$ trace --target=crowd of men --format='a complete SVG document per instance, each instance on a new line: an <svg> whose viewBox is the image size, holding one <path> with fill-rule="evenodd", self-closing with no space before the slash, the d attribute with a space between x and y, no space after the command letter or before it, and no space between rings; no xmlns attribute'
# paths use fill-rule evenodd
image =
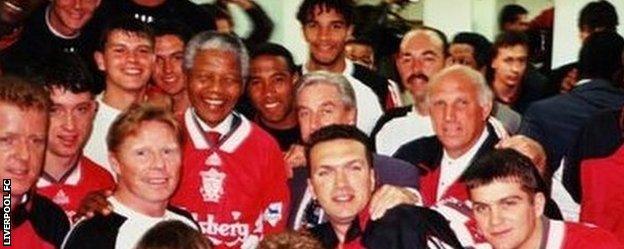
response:
<svg viewBox="0 0 624 249"><path fill-rule="evenodd" d="M624 185L620 182L624 167L624 39L616 31L618 17L614 6L603 0L588 3L581 11L578 24L582 47L576 62L553 71L533 65L527 11L519 5L507 5L501 13L500 33L492 43L478 33L462 32L450 39L435 27L414 27L405 33L391 58L398 77L393 79L377 69L376 46L356 35L355 6L351 0L303 0L296 15L310 52L307 61L297 66L290 51L280 44L267 42L274 24L253 0L221 0L215 5L198 5L186 0L66 0L36 1L0 0L0 177L11 189L3 188L5 218L3 248L495 248L624 248ZM251 17L254 30L246 39L232 33L233 20L225 6L236 3Z"/></svg>

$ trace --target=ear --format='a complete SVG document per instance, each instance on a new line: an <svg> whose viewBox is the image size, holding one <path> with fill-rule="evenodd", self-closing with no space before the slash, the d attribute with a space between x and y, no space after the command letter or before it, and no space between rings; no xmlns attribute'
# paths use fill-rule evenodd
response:
<svg viewBox="0 0 624 249"><path fill-rule="evenodd" d="M376 175L374 170L373 169L373 165L370 165L370 183L371 189L369 190L373 193L376 187ZM371 164L373 163L372 161Z"/></svg>
<svg viewBox="0 0 624 249"><path fill-rule="evenodd" d="M533 204L536 217L537 218L541 217L543 215L546 203L546 199L545 195L541 192L539 192L534 195L534 200Z"/></svg>
<svg viewBox="0 0 624 249"><path fill-rule="evenodd" d="M493 103L491 102L484 105L480 105L482 109L482 120L484 120L484 121L488 119L491 113L493 107Z"/></svg>
<svg viewBox="0 0 624 249"><path fill-rule="evenodd" d="M297 86L297 82L298 82L300 77L299 72L295 71L292 76L292 86L295 87Z"/></svg>
<svg viewBox="0 0 624 249"><path fill-rule="evenodd" d="M308 188L307 188L309 192L310 192L313 199L316 199L317 197L316 192L315 194L315 190L313 186L310 178L307 179Z"/></svg>
<svg viewBox="0 0 624 249"><path fill-rule="evenodd" d="M348 120L347 124L351 125L355 125L357 121L357 109L354 105L354 107L350 107L347 113L347 116Z"/></svg>
<svg viewBox="0 0 624 249"><path fill-rule="evenodd" d="M106 69L104 61L104 56L102 52L98 51L97 51L95 52L94 53L94 58L98 68L101 71L106 71Z"/></svg>
<svg viewBox="0 0 624 249"><path fill-rule="evenodd" d="M113 152L109 151L108 154L109 163L110 163L112 169L118 177L120 174L120 163L116 157L116 154Z"/></svg>
<svg viewBox="0 0 624 249"><path fill-rule="evenodd" d="M352 37L354 29L354 25L352 24L350 25L349 26L347 30L347 37Z"/></svg>
<svg viewBox="0 0 624 249"><path fill-rule="evenodd" d="M95 7L96 5L96 10L97 8L97 6L98 8L101 3L101 0L99 0L97 1Z"/></svg>

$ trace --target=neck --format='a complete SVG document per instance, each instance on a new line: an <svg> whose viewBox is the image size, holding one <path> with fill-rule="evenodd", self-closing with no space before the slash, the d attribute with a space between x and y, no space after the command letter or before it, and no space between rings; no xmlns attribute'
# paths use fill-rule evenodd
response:
<svg viewBox="0 0 624 249"><path fill-rule="evenodd" d="M147 201L139 198L135 195L130 193L130 191L123 184L119 184L117 189L114 194L114 197L121 203L133 210L142 214L152 217L160 217L164 216L168 202L166 201Z"/></svg>
<svg viewBox="0 0 624 249"><path fill-rule="evenodd" d="M46 15L50 26L49 28L58 33L59 33L64 36L73 36L77 34L79 30L74 30L64 26L61 21L59 17L49 8L45 11L48 11Z"/></svg>
<svg viewBox="0 0 624 249"><path fill-rule="evenodd" d="M336 224L332 223L331 226L332 224L333 229L337 236L340 242L340 243L344 243L346 235L351 224L352 223L342 224Z"/></svg>
<svg viewBox="0 0 624 249"><path fill-rule="evenodd" d="M63 157L56 155L48 150L46 153L45 160L44 172L53 177L57 181L71 169L77 162L79 158L80 153L76 153L75 155L67 157Z"/></svg>
<svg viewBox="0 0 624 249"><path fill-rule="evenodd" d="M172 96L173 104L173 113L178 114L182 114L190 105L190 100L189 100L187 91L181 91L181 92L177 94Z"/></svg>
<svg viewBox="0 0 624 249"><path fill-rule="evenodd" d="M283 120L276 122L267 121L261 117L260 116L260 121L261 121L263 125L269 128L277 130L285 130L290 129L296 127L298 122L296 114L293 109Z"/></svg>
<svg viewBox="0 0 624 249"><path fill-rule="evenodd" d="M520 249L524 249L541 248L541 244L543 231L543 223L542 218L537 218L536 220L535 227L532 233L528 239L518 248Z"/></svg>
<svg viewBox="0 0 624 249"><path fill-rule="evenodd" d="M510 104L514 102L516 100L518 93L519 88L519 84L512 86L502 83L494 82L493 87L493 88L498 99L502 102L506 104Z"/></svg>
<svg viewBox="0 0 624 249"><path fill-rule="evenodd" d="M318 63L313 59L308 60L307 67L308 71L317 71L322 70L331 72L336 73L341 73L345 70L346 66L346 61L343 52L336 61L335 63L329 65L325 65Z"/></svg>
<svg viewBox="0 0 624 249"><path fill-rule="evenodd" d="M425 102L423 101L418 102L414 103L415 109L420 115L424 116L428 116L429 114L427 106Z"/></svg>
<svg viewBox="0 0 624 249"><path fill-rule="evenodd" d="M113 84L107 84L107 86L103 96L102 101L108 105L118 110L126 110L131 105L141 99L143 95L144 91L143 89L136 91L127 91L116 88L110 86Z"/></svg>

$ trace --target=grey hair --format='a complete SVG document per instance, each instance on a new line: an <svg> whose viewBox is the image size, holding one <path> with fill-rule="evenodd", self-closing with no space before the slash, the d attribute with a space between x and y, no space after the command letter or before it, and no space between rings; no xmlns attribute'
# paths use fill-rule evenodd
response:
<svg viewBox="0 0 624 249"><path fill-rule="evenodd" d="M463 65L454 65L444 69L436 74L431 80L427 88L425 99L426 103L430 104L431 90L435 85L440 84L441 80L449 75L455 74L459 74L467 78L466 84L472 84L477 90L479 104L482 106L493 105L493 93L490 87L488 86L484 77L481 73L467 66Z"/></svg>
<svg viewBox="0 0 624 249"><path fill-rule="evenodd" d="M184 61L184 68L189 71L193 66L196 54L198 50L204 50L213 49L219 51L234 53L240 65L241 75L244 83L247 79L249 74L249 56L246 48L241 39L234 35L218 33L213 31L205 31L197 34L189 41L185 50Z"/></svg>
<svg viewBox="0 0 624 249"><path fill-rule="evenodd" d="M300 79L295 92L295 96L299 96L300 93L307 87L319 84L324 84L336 87L341 97L341 100L345 106L355 109L356 107L356 102L355 93L349 81L341 74L333 73L325 71L314 71L316 72L311 72L304 75Z"/></svg>

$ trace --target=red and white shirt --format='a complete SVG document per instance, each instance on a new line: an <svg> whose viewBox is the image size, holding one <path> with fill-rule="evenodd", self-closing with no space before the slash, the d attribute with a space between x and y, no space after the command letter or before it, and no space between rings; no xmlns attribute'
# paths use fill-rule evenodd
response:
<svg viewBox="0 0 624 249"><path fill-rule="evenodd" d="M112 190L116 186L112 176L103 168L87 158L81 155L75 167L68 172L65 177L58 182L44 173L39 179L36 184L37 192L42 195L50 199L64 210L70 220L78 209L81 201L89 192L106 189Z"/></svg>
<svg viewBox="0 0 624 249"><path fill-rule="evenodd" d="M208 237L216 248L254 248L265 234L283 231L286 224L289 202L289 193L283 157L279 147L271 136L241 115L234 114L223 121L231 123L229 131L222 136L218 144L214 145L209 143L204 133L206 125L189 109L184 115L183 120L185 131L183 150L183 166L179 188L170 202L189 211L199 225L202 233Z"/></svg>

